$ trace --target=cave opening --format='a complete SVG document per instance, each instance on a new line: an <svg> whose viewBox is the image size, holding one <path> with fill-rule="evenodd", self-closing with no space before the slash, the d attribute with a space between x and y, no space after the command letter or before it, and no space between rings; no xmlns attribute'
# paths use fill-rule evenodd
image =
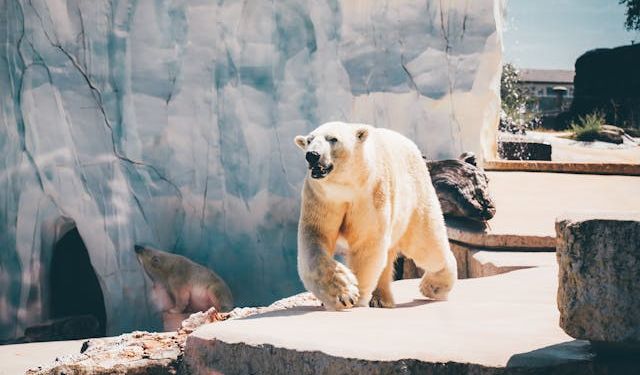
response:
<svg viewBox="0 0 640 375"><path fill-rule="evenodd" d="M55 244L52 257L50 273L50 318L62 329L56 329L54 333L57 339L77 339L102 336L106 335L106 313L103 295L96 273L90 261L90 255L76 227L68 232Z"/></svg>

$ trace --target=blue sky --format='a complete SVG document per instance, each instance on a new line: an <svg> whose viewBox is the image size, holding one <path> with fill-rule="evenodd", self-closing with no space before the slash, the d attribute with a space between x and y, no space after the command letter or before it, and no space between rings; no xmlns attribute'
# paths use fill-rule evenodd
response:
<svg viewBox="0 0 640 375"><path fill-rule="evenodd" d="M573 69L576 58L589 49L604 47L612 47L628 44L633 40L640 44L640 32L629 32L624 29L625 13L625 6L619 4L618 0L507 0L507 9L504 35L504 54L505 62L513 62L518 68Z"/></svg>

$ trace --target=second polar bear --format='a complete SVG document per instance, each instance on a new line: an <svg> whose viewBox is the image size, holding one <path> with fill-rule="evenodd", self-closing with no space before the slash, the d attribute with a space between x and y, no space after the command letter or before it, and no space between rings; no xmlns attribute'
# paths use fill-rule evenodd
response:
<svg viewBox="0 0 640 375"><path fill-rule="evenodd" d="M309 170L302 191L302 205L298 231L298 271L305 287L321 300L328 309L342 309L357 306L394 307L394 301L390 288L393 277L393 263L398 252L410 258L426 272L419 285L422 295L434 299L446 299L457 278L456 260L450 249L443 215L426 166L416 145L410 140L396 132L367 125L332 122L322 125L306 136L295 136L295 143L304 151ZM347 248L346 256L348 267L334 260L334 253L339 241Z"/></svg>

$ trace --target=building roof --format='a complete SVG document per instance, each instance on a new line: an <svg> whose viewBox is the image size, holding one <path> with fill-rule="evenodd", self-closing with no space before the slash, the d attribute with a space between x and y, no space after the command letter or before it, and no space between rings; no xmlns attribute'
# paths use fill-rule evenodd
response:
<svg viewBox="0 0 640 375"><path fill-rule="evenodd" d="M554 70L532 69L523 69L519 71L520 80L521 82L536 83L546 83L569 84L573 83L575 72L572 70Z"/></svg>

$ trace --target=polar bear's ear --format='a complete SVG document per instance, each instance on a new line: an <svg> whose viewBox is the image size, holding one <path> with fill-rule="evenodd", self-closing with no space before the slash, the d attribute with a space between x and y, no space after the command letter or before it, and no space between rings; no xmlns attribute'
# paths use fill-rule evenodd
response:
<svg viewBox="0 0 640 375"><path fill-rule="evenodd" d="M459 160L461 160L465 162L474 166L477 166L477 162L475 154L472 152L465 152L459 156Z"/></svg>
<svg viewBox="0 0 640 375"><path fill-rule="evenodd" d="M368 129L364 128L361 128L356 131L356 136L358 140L358 141L363 142L367 139L369 133Z"/></svg>
<svg viewBox="0 0 640 375"><path fill-rule="evenodd" d="M294 140L295 144L300 148L304 150L307 144L307 142L306 137L299 135L294 138Z"/></svg>

